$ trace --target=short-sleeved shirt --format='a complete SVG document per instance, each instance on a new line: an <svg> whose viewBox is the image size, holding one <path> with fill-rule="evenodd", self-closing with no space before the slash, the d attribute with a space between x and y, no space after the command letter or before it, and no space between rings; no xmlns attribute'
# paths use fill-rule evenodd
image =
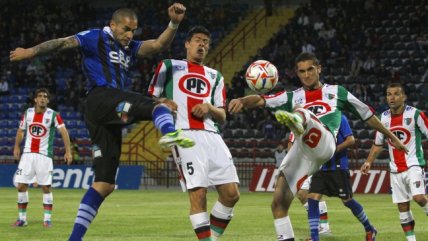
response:
<svg viewBox="0 0 428 241"><path fill-rule="evenodd" d="M42 113L36 113L35 108L33 107L27 109L21 119L19 128L26 132L25 143L23 153L38 153L49 157L53 157L53 146L55 135L55 128L60 128L65 126L61 117L58 113L53 110L49 108Z"/></svg>
<svg viewBox="0 0 428 241"><path fill-rule="evenodd" d="M399 138L408 150L407 154L403 151L396 150L388 139L388 145L390 160L390 168L391 172L402 172L408 170L409 167L414 166L423 166L426 164L422 147L422 134L428 137L428 119L423 112L412 106L405 106L403 114L397 115L392 115L391 110L387 110L382 113L380 117L381 123ZM383 145L385 141L385 135L379 132L376 132L375 145Z"/></svg>
<svg viewBox="0 0 428 241"><path fill-rule="evenodd" d="M374 114L370 107L362 102L349 92L343 87L338 85L332 85L324 84L321 88L314 90L305 90L304 88L300 88L291 92L282 92L272 95L263 96L266 101L266 107L271 109L280 110L293 111L294 107L300 106L313 112L326 127L336 136L339 130L343 110L349 111L364 121L368 120Z"/></svg>
<svg viewBox="0 0 428 241"><path fill-rule="evenodd" d="M143 42L139 41L131 40L128 46L124 47L114 39L110 27L105 27L102 29L94 29L81 32L75 35L76 38L79 42L83 56L82 65L83 71L88 79L87 88L88 91L97 86L104 86L113 88L124 89L128 80L129 76L128 72L130 67L135 61L139 48Z"/></svg>
<svg viewBox="0 0 428 241"><path fill-rule="evenodd" d="M196 118L192 113L192 109L196 104L209 103L216 107L225 108L226 93L222 74L216 70L209 67L192 63L188 61L180 60L168 59L162 61L158 66L149 87L148 94L152 96L159 97L163 96L176 102L178 106L176 121L176 128L184 129L203 130L218 132L218 127L216 122L210 117L200 118Z"/></svg>

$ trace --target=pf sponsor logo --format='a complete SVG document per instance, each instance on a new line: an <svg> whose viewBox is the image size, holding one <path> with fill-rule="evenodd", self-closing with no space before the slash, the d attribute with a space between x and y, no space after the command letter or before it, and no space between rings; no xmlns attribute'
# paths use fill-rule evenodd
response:
<svg viewBox="0 0 428 241"><path fill-rule="evenodd" d="M34 123L29 126L29 131L30 135L34 138L40 138L44 136L47 132L47 129L42 125L38 123Z"/></svg>
<svg viewBox="0 0 428 241"><path fill-rule="evenodd" d="M411 134L410 131L405 128L401 126L395 126L390 129L393 134L401 141L402 141L404 145L408 144L411 138ZM388 140L389 145L393 146L389 139Z"/></svg>
<svg viewBox="0 0 428 241"><path fill-rule="evenodd" d="M185 75L179 80L179 88L180 90L188 95L195 97L200 98L208 97L210 93L211 89L211 86L209 80L203 75L193 73Z"/></svg>
<svg viewBox="0 0 428 241"><path fill-rule="evenodd" d="M331 111L331 107L327 103L320 101L313 101L315 102L307 103L304 107L304 108L309 110L317 116L326 114L327 113Z"/></svg>

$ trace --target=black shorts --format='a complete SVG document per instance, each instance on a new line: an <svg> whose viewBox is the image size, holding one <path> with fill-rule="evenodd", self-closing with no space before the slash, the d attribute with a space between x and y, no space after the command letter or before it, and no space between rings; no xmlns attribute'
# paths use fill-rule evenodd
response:
<svg viewBox="0 0 428 241"><path fill-rule="evenodd" d="M314 193L326 195L330 197L334 196L343 199L348 199L353 197L352 187L350 181L350 174L348 170L338 170L334 171L319 171L313 174L309 190L309 193Z"/></svg>
<svg viewBox="0 0 428 241"><path fill-rule="evenodd" d="M123 90L102 87L98 87L91 90L86 98L85 109L85 121L88 128L93 146L93 167L95 175L95 182L105 182L114 184L121 151L122 139L122 127L142 120L151 120L152 111L155 104L152 98L137 93L121 91Z"/></svg>

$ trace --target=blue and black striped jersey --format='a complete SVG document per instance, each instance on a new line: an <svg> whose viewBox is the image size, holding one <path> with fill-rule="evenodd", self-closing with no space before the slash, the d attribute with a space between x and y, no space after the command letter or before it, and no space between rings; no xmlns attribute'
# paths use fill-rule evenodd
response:
<svg viewBox="0 0 428 241"><path fill-rule="evenodd" d="M138 41L132 40L128 46L124 47L114 39L110 27L105 27L102 29L94 29L81 32L75 35L76 38L79 42L83 56L82 61L82 67L88 81L87 86L88 91L97 86L106 86L112 88L125 89L129 76L129 68L135 61L138 51L143 41Z"/></svg>
<svg viewBox="0 0 428 241"><path fill-rule="evenodd" d="M324 164L323 165L321 169L322 171L339 170L346 170L350 169L348 164L349 160L347 154L347 149L345 149L337 153L328 161ZM353 135L352 131L349 124L348 120L342 113L341 122L337 136L337 145L343 143L347 137Z"/></svg>

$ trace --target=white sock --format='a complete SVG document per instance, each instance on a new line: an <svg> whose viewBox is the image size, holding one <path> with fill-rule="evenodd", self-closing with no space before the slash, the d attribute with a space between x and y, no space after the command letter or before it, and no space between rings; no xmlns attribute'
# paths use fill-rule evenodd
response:
<svg viewBox="0 0 428 241"><path fill-rule="evenodd" d="M192 224L193 229L196 229L202 226L206 226L207 224L209 227L210 219L209 221L209 216L207 212L204 212L195 214L189 216Z"/></svg>
<svg viewBox="0 0 428 241"><path fill-rule="evenodd" d="M327 213L328 209L327 211L327 205L325 201L320 201L319 203L319 207L320 215ZM324 228L325 229L329 229L329 225L328 220L323 220L322 223L320 219L320 227Z"/></svg>
<svg viewBox="0 0 428 241"><path fill-rule="evenodd" d="M46 205L51 205L51 209L52 209L53 201L53 194L51 193L44 193L43 196L43 204ZM44 221L46 221L51 220L51 216L52 210L47 210L44 206Z"/></svg>
<svg viewBox="0 0 428 241"><path fill-rule="evenodd" d="M407 211L409 212L401 212L399 213L400 223L403 224L411 222L414 220L413 216L411 211ZM407 235L406 233L406 237L407 241L416 241L416 238L414 234L412 235Z"/></svg>
<svg viewBox="0 0 428 241"><path fill-rule="evenodd" d="M233 207L228 207L224 206L221 202L217 201L216 202L213 207L211 213L213 216L219 219L227 220L231 220L233 216ZM211 225L211 231L212 235L216 237L220 237L223 234L224 230L225 229L215 230L213 227L213 225Z"/></svg>
<svg viewBox="0 0 428 241"><path fill-rule="evenodd" d="M287 217L276 219L274 219L274 224L277 235L277 239L279 240L282 240L294 238L294 233L291 222L289 216L285 216Z"/></svg>
<svg viewBox="0 0 428 241"><path fill-rule="evenodd" d="M27 203L28 205L29 200L29 196L28 191L24 192L18 192L18 205L23 203ZM19 211L19 220L21 220L26 221L27 219L26 212L26 208L25 211Z"/></svg>

